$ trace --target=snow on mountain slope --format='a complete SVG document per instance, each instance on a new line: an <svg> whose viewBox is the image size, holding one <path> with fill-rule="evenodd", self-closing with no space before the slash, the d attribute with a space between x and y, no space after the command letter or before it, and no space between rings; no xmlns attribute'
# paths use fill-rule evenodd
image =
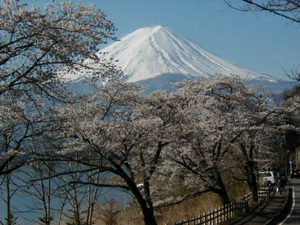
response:
<svg viewBox="0 0 300 225"><path fill-rule="evenodd" d="M126 36L119 41L112 44L102 50L101 57L116 60L116 65L121 67L124 72L126 80L130 82L136 82L154 78L163 74L181 74L189 78L191 78L203 75L207 77L218 75L230 75L234 74L252 80L267 80L270 82L276 82L276 79L270 76L251 71L237 66L232 63L213 54L201 47L197 44L178 34L162 26L158 26L150 28L141 28Z"/></svg>

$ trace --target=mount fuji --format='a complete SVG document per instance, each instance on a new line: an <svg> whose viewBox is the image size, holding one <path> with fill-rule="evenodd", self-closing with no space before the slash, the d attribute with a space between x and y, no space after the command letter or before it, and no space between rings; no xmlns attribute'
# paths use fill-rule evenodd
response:
<svg viewBox="0 0 300 225"><path fill-rule="evenodd" d="M122 38L121 40L112 44L101 50L98 54L99 57L108 60L113 60L115 65L121 68L124 74L123 80L129 82L137 82L148 86L151 91L158 89L170 89L169 83L180 81L184 79L192 79L199 76L210 77L218 75L224 75L226 76L237 75L254 83L259 83L265 86L271 86L276 90L280 85L280 80L268 75L252 71L238 66L224 59L213 54L197 44L167 28L160 26L139 29Z"/></svg>

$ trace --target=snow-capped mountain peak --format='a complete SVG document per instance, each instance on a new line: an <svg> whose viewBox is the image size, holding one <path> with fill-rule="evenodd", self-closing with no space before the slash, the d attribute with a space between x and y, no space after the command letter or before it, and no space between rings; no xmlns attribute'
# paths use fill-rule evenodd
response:
<svg viewBox="0 0 300 225"><path fill-rule="evenodd" d="M120 40L103 49L102 51L107 53L100 57L111 58L116 61L116 65L122 68L125 75L125 79L130 82L136 82L154 78L163 74L181 74L189 78L200 76L230 75L234 74L249 79L262 80L260 79L276 82L275 78L239 67L234 64L211 53L195 43L167 28L159 26L138 29Z"/></svg>

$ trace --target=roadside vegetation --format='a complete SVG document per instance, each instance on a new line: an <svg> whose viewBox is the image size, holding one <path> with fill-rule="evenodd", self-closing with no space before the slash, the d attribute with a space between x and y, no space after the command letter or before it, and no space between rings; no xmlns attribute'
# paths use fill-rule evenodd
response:
<svg viewBox="0 0 300 225"><path fill-rule="evenodd" d="M0 186L1 209L6 214L0 223L10 225L23 221L30 223L47 224L91 225L101 220L103 224L119 224L118 216L126 213L130 221L137 220L139 224L154 225L171 221L176 216L191 216L180 212L195 213L188 208L192 201L199 214L205 210L234 201L250 190L256 197L259 187L257 174L259 170L277 168L276 161L289 132L297 131L289 119L296 117L299 110L299 95L291 95L280 103L273 101L272 95L260 87L250 85L238 76L218 76L211 78L200 77L192 81L184 81L174 84L176 91L169 93L163 89L146 95L142 86L132 83L126 83L121 80L122 72L113 66L113 62L101 61L96 55L99 45L109 40L115 40L113 23L99 10L95 10L95 6L74 5L70 2L59 3L54 1L43 10L23 4L16 0L2 0L0 7ZM86 78L84 85L92 87L94 91L86 94L70 92L68 80L64 80L62 76L73 73L80 74ZM121 190L128 196L122 203L121 197L110 191ZM24 199L25 204L20 205L20 199Z"/></svg>

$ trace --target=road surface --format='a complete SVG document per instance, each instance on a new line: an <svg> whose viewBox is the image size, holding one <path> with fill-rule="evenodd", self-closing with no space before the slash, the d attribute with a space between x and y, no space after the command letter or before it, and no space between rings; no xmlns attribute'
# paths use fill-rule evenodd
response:
<svg viewBox="0 0 300 225"><path fill-rule="evenodd" d="M284 225L299 225L300 223L300 178L293 178L295 179L290 179L287 184L287 186L293 188L293 199L294 199L291 211L290 213L285 220L281 223L279 224Z"/></svg>

